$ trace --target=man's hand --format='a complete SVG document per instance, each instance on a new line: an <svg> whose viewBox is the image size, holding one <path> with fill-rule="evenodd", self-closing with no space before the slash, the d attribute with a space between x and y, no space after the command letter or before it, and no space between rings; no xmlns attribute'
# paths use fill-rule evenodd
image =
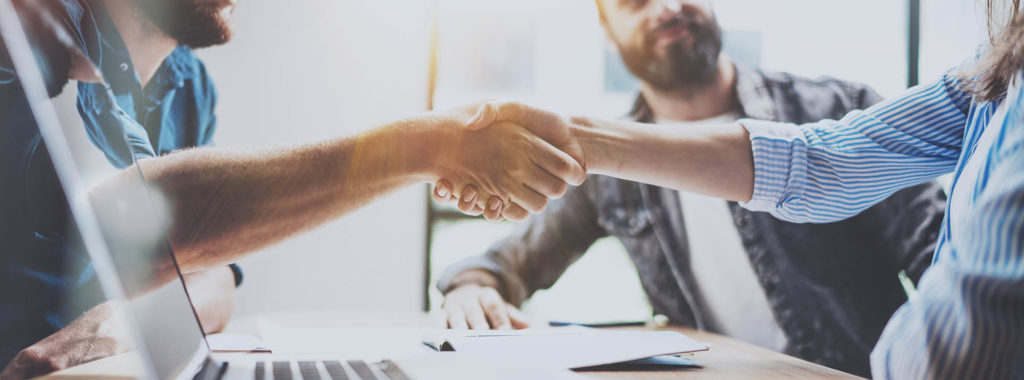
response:
<svg viewBox="0 0 1024 380"><path fill-rule="evenodd" d="M447 327L453 329L472 329L476 330L499 329L520 329L529 327L527 319L518 309L504 301L499 293L492 287L487 287L474 284L465 284L457 287L446 294L443 305L443 309L446 315Z"/></svg>
<svg viewBox="0 0 1024 380"><path fill-rule="evenodd" d="M452 131L442 131L441 151L435 153L435 174L460 188L470 184L476 185L469 191L462 191L460 195L451 190L446 196L460 196L463 211L479 213L500 211L524 218L531 212L535 213L545 209L548 198L557 198L564 194L569 184L578 185L585 179L585 171L577 159L520 126L510 122L494 122L492 127L484 129L463 128Z"/></svg>
<svg viewBox="0 0 1024 380"><path fill-rule="evenodd" d="M586 169L584 149L573 135L571 121L556 114L516 103L485 102L477 108L477 112L464 126L470 130L482 130L496 123L511 122L524 127L556 148L564 152ZM447 178L441 178L435 185L433 193L434 200L440 203L456 202L459 209L466 214L475 216L482 214L489 220L499 220L503 218L520 221L530 214L516 204L508 204L499 197L491 196L485 203L475 183L465 184L460 192Z"/></svg>
<svg viewBox="0 0 1024 380"><path fill-rule="evenodd" d="M0 380L10 380L31 378L91 361L111 356L127 351L130 347L122 324L117 322L114 317L113 306L105 302L93 308L64 328L28 348L23 349L6 367L0 374Z"/></svg>

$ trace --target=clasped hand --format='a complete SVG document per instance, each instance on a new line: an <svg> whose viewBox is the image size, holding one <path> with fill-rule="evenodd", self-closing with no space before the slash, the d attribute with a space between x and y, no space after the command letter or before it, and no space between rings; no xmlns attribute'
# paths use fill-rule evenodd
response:
<svg viewBox="0 0 1024 380"><path fill-rule="evenodd" d="M570 121L558 115L516 103L485 102L477 108L474 116L465 123L464 128L491 143L472 146L465 144L458 154L449 155L451 166L475 167L476 170L450 175L441 175L434 188L433 198L440 203L457 202L457 206L463 213L474 216L483 215L489 220L523 220L531 213L543 211L549 199L559 198L567 191L569 185L579 186L586 178L585 161L582 147L572 134ZM490 157L489 162L466 162L478 157ZM506 176L495 176L500 173Z"/></svg>

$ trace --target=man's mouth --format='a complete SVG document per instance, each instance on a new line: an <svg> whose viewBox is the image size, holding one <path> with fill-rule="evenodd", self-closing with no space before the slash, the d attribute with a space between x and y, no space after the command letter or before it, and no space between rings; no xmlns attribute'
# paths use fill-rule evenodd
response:
<svg viewBox="0 0 1024 380"><path fill-rule="evenodd" d="M652 31L654 43L655 47L659 47L673 43L681 39L692 35L689 23L680 19L676 19L661 25Z"/></svg>

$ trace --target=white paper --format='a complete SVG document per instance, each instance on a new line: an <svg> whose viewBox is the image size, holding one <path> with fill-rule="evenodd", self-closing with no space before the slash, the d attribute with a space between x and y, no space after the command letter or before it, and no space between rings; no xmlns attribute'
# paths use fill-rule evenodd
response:
<svg viewBox="0 0 1024 380"><path fill-rule="evenodd" d="M259 322L260 336L268 348L275 354L328 354L333 356L372 359L378 359L417 356L436 352L422 343L424 329L408 328L377 328L355 329L293 327L280 324L265 318L260 318Z"/></svg>
<svg viewBox="0 0 1024 380"><path fill-rule="evenodd" d="M238 334L219 333L206 335L206 339L212 351L252 352L261 351L270 351L265 346L258 336L250 334Z"/></svg>
<svg viewBox="0 0 1024 380"><path fill-rule="evenodd" d="M666 331L612 331L578 328L571 331L557 331L561 329L549 329L550 333L520 334L471 334L453 338L448 341L457 352L494 358L502 358L507 361L532 366L566 368L582 368L648 358L663 355L705 351L708 347L678 332Z"/></svg>
<svg viewBox="0 0 1024 380"><path fill-rule="evenodd" d="M664 331L611 331L573 326L567 327L501 331L466 331L402 328L353 329L288 327L261 317L260 332L264 343L276 354L324 354L372 359L419 358L457 358L468 362L500 364L504 368L543 369L581 368L641 359L657 356L708 350L706 346L678 332ZM457 355L440 353L424 344L425 341L437 341L439 336L453 345Z"/></svg>

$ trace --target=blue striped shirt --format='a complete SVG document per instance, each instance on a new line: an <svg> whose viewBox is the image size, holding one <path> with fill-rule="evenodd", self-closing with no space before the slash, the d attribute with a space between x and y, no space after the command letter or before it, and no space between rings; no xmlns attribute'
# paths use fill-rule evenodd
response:
<svg viewBox="0 0 1024 380"><path fill-rule="evenodd" d="M744 206L752 210L769 212L781 219L796 222L830 222L855 215L900 189L952 172L953 184L933 264L921 279L918 293L893 314L871 356L872 371L875 378L917 379L922 378L1024 378L1024 107L1020 75L1002 102L979 102L963 90L954 69L937 81L907 90L903 95L865 110L851 112L840 121L830 120L801 125L749 120L739 121L751 135L755 174L754 197Z"/></svg>

